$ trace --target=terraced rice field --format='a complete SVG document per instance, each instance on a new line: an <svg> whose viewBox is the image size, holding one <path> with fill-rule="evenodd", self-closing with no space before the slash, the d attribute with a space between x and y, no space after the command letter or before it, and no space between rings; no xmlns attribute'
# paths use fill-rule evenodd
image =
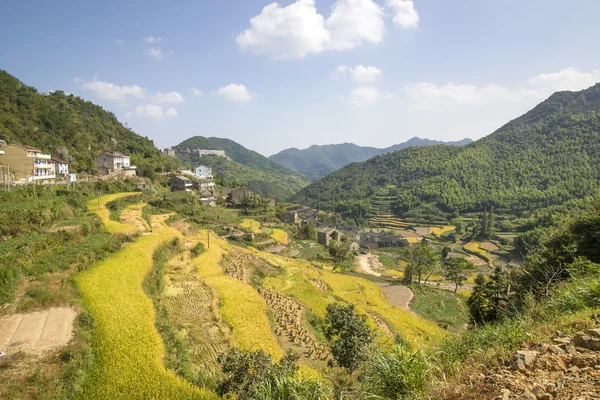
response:
<svg viewBox="0 0 600 400"><path fill-rule="evenodd" d="M94 363L86 379L81 396L84 399L158 399L169 398L186 399L217 398L210 393L200 390L169 372L163 365L164 346L161 338L154 326L155 314L153 305L142 289L142 281L152 267L152 254L161 244L178 236L178 232L169 228L162 228L154 234L141 237L110 258L100 262L92 268L81 273L76 280L86 305L94 316L96 323L92 338L92 346L94 353Z"/></svg>
<svg viewBox="0 0 600 400"><path fill-rule="evenodd" d="M309 263L301 260L292 260L259 251L259 256L269 262L283 268L284 273L278 276L265 279L265 285L273 288L293 297L321 317L325 315L325 309L328 304L339 299L356 305L359 310L366 314L370 315L374 326L378 326L372 317L372 313L378 315L393 331L398 333L407 340L415 340L422 345L438 343L445 335L445 331L433 323L404 310L392 306L386 299L380 288L375 284L365 279L335 273L325 270L318 270ZM323 281L332 290L327 292L320 291L312 284L311 280Z"/></svg>
<svg viewBox="0 0 600 400"><path fill-rule="evenodd" d="M287 232L284 231L280 229L273 229L271 235L272 238L278 242L283 245L287 245L289 242L288 236Z"/></svg>
<svg viewBox="0 0 600 400"><path fill-rule="evenodd" d="M270 322L267 317L267 306L263 298L255 289L239 280L225 275L224 270L221 265L223 258L229 246L227 242L217 237L211 231L210 249L204 237L194 239L203 243L207 250L192 260L198 269L199 274L207 284L216 290L219 296L221 314L230 327L235 341L240 348L248 350L262 349L276 360L283 356L283 351L279 345L275 336L271 330Z"/></svg>
<svg viewBox="0 0 600 400"><path fill-rule="evenodd" d="M140 194L140 192L127 192L123 193L119 193L107 195L101 197L101 205L99 206L97 199L91 200L87 203L88 210L98 215L102 221L107 231L114 234L132 234L137 231L135 226L110 220L110 211L104 206L108 203L121 198Z"/></svg>
<svg viewBox="0 0 600 400"><path fill-rule="evenodd" d="M467 251L474 253L478 255L483 259L486 260L491 266L492 260L492 259L489 255L488 251L485 250L480 247L480 243L476 241L471 241L463 246L463 248Z"/></svg>
<svg viewBox="0 0 600 400"><path fill-rule="evenodd" d="M449 232L455 230L456 228L455 226L447 225L448 226L436 227L430 227L429 229L429 233L437 236L440 237L446 232Z"/></svg>
<svg viewBox="0 0 600 400"><path fill-rule="evenodd" d="M243 219L241 224L239 225L243 228L248 231L250 231L253 233L261 233L264 231L260 228L260 224L259 222L252 219Z"/></svg>
<svg viewBox="0 0 600 400"><path fill-rule="evenodd" d="M392 214L378 214L370 219L370 224L374 226L381 227L397 228L400 229L405 228L408 224L400 219L396 217Z"/></svg>

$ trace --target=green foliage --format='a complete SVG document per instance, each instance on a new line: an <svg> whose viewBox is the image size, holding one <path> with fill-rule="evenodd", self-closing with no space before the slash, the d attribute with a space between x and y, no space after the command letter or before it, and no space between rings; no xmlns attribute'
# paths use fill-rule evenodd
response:
<svg viewBox="0 0 600 400"><path fill-rule="evenodd" d="M439 270L440 264L440 255L425 239L417 245L406 247L402 249L401 257L407 262L404 272L404 278L407 284L411 285L416 274L418 280L420 284L422 276L426 276L425 283L430 276Z"/></svg>
<svg viewBox="0 0 600 400"><path fill-rule="evenodd" d="M383 154L414 146L426 146L443 143L438 141L414 137L406 142L381 149L370 147L363 147L350 143L327 145L320 146L314 145L306 149L301 150L294 148L286 149L268 158L286 167L291 170L302 174L311 180L315 181L340 168L351 163L364 161L379 154ZM472 142L470 139L466 139L459 142L450 142L447 144L462 145Z"/></svg>
<svg viewBox="0 0 600 400"><path fill-rule="evenodd" d="M333 260L337 263L343 263L348 262L352 260L353 256L349 248L345 243L333 240L328 247L328 251Z"/></svg>
<svg viewBox="0 0 600 400"><path fill-rule="evenodd" d="M288 351L277 364L273 364L271 356L265 353L262 349L254 352L240 350L232 347L228 352L219 356L219 361L222 366L222 371L224 378L218 385L216 391L220 396L233 395L239 400L254 399L303 399L295 395L308 393L306 389L318 387L310 380L303 380L296 377L298 371L297 356ZM321 399L327 397L319 396L319 391L324 390L320 388L315 397L307 398ZM305 388L299 386L303 382L312 384Z"/></svg>
<svg viewBox="0 0 600 400"><path fill-rule="evenodd" d="M407 216L423 205L430 205L447 215L453 212L480 212L493 205L498 212L509 210L516 212L546 208L589 196L598 191L600 174L600 84L583 91L556 93L525 115L510 122L492 134L464 147L444 146L414 147L374 157L365 162L350 164L300 191L293 201L333 211L341 201L349 199L374 199L378 189L391 185L396 188L395 201L391 204L397 212Z"/></svg>
<svg viewBox="0 0 600 400"><path fill-rule="evenodd" d="M0 69L0 138L12 142L19 142L38 148L44 152L56 155L58 147L64 147L69 151L70 171L96 171L96 158L106 150L119 151L132 155L132 163L138 165L138 174L146 176L163 169L171 170L179 164L176 159L162 155L150 140L135 133L130 129L123 126L112 113L105 110L101 107L73 95L68 95L61 91L55 91L45 95L38 93L35 88L26 86L8 73Z"/></svg>
<svg viewBox="0 0 600 400"><path fill-rule="evenodd" d="M410 309L418 315L433 321L443 328L453 330L462 330L464 326L470 322L470 318L466 306L464 297L446 290L431 287L424 285L412 285L411 289L414 295L410 303Z"/></svg>
<svg viewBox="0 0 600 400"><path fill-rule="evenodd" d="M205 251L205 249L203 243L199 242L190 250L192 257L196 257L200 255L201 253Z"/></svg>
<svg viewBox="0 0 600 400"><path fill-rule="evenodd" d="M480 324L499 320L505 311L508 304L508 295L509 285L508 278L502 268L501 266L496 267L493 275L488 279L480 273L475 280L475 286L470 297L467 301L471 317L475 323Z"/></svg>
<svg viewBox="0 0 600 400"><path fill-rule="evenodd" d="M418 399L424 392L429 379L429 365L428 358L423 351L412 349L408 343L397 343L391 352L376 352L369 361L362 377L363 381L363 388L366 398L387 399L397 400L404 399Z"/></svg>
<svg viewBox="0 0 600 400"><path fill-rule="evenodd" d="M326 312L324 324L324 332L326 337L331 343L331 352L333 357L339 366L344 368L349 371L354 371L360 364L368 358L370 345L373 339L373 334L367 322L367 317L363 314L359 314L355 312L355 306L352 304L345 305L337 303L329 303L326 308Z"/></svg>
<svg viewBox="0 0 600 400"><path fill-rule="evenodd" d="M454 283L455 283L455 288L454 292L456 293L458 286L468 279L468 278L472 272L477 270L477 267L470 261L465 258L459 257L452 257L447 259L444 265L444 272L445 278Z"/></svg>

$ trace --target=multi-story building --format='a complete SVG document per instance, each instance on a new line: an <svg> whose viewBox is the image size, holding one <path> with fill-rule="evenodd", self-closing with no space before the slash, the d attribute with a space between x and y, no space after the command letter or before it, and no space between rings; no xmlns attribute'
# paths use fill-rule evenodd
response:
<svg viewBox="0 0 600 400"><path fill-rule="evenodd" d="M195 168L195 174L200 177L205 178L209 178L210 180L213 176L212 173L212 169L206 166L202 165L199 166Z"/></svg>
<svg viewBox="0 0 600 400"><path fill-rule="evenodd" d="M51 161L54 165L55 169L55 174L58 176L65 176L69 175L68 163L65 161L57 157L53 157L52 156Z"/></svg>
<svg viewBox="0 0 600 400"><path fill-rule="evenodd" d="M99 170L105 173L109 173L119 171L124 171L126 175L135 175L136 166L131 165L130 156L124 154L119 152L107 151L98 157L97 161L97 165Z"/></svg>
<svg viewBox="0 0 600 400"><path fill-rule="evenodd" d="M56 177L54 164L50 161L52 157L48 154L42 154L40 150L29 146L14 143L1 148L4 154L0 159L0 164L10 168L11 179L16 183L20 181L25 183L34 182L41 182L45 183L53 181Z"/></svg>

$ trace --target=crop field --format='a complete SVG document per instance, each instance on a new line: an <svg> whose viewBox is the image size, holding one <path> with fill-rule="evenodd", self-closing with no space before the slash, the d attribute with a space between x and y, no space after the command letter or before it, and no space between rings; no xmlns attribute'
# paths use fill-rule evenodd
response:
<svg viewBox="0 0 600 400"><path fill-rule="evenodd" d="M370 224L376 226L387 227L401 229L405 228L408 224L404 221L396 217L392 214L378 214L370 219Z"/></svg>
<svg viewBox="0 0 600 400"><path fill-rule="evenodd" d="M284 231L280 229L273 229L271 235L272 238L278 242L283 245L287 245L289 243L288 236L287 232Z"/></svg>
<svg viewBox="0 0 600 400"><path fill-rule="evenodd" d="M475 254L486 261L491 265L492 259L489 255L488 251L485 250L480 247L480 243L476 241L471 241L463 246L464 250L472 254Z"/></svg>
<svg viewBox="0 0 600 400"><path fill-rule="evenodd" d="M94 351L94 363L86 379L81 397L85 399L128 399L173 398L183 399L216 398L212 394L195 388L166 370L163 365L164 345L154 326L155 314L153 305L142 289L142 281L151 268L153 251L161 244L179 235L174 229L164 228L154 234L141 237L123 249L114 256L97 264L92 268L81 273L76 280L86 305L94 316L96 323L92 338L92 347Z"/></svg>
<svg viewBox="0 0 600 400"><path fill-rule="evenodd" d="M91 200L87 203L88 210L98 215L102 221L107 231L114 234L131 234L136 232L136 228L132 225L117 222L110 219L110 211L104 206L110 202L128 196L139 195L139 192L128 192L124 193L120 193L105 195L101 197L101 206L99 206L97 199Z"/></svg>
<svg viewBox="0 0 600 400"><path fill-rule="evenodd" d="M267 317L267 305L259 293L249 285L226 275L221 265L223 258L229 245L226 241L218 238L211 232L210 248L205 237L195 238L202 242L207 250L192 260L197 265L199 275L204 279L206 283L217 291L220 301L220 311L223 317L232 329L233 336L238 346L243 349L250 350L262 349L276 359L280 359L284 352L279 345L277 339L271 330L270 322Z"/></svg>
<svg viewBox="0 0 600 400"><path fill-rule="evenodd" d="M448 226L436 227L430 227L429 229L429 233L437 236L440 237L446 232L450 232L456 229L456 227L451 225L446 225Z"/></svg>
<svg viewBox="0 0 600 400"><path fill-rule="evenodd" d="M245 220L244 218L240 224L241 227L253 233L261 233L264 231L260 228L260 224L259 222L252 219L250 219L246 218Z"/></svg>

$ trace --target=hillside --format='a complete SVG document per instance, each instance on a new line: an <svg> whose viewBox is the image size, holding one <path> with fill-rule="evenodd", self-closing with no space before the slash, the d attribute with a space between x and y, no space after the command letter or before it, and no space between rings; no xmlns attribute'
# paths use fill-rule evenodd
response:
<svg viewBox="0 0 600 400"><path fill-rule="evenodd" d="M99 106L73 95L68 95L61 91L55 91L46 95L38 93L35 88L27 86L5 71L0 70L0 138L9 142L19 142L36 147L47 153L57 154L57 148L64 147L68 150L71 171L88 171L96 168L95 160L98 155L107 150L120 151L132 155L132 162L137 165L141 173L146 174L164 167L168 170L178 164L170 157L162 156L151 140L141 136L121 124L113 114Z"/></svg>
<svg viewBox="0 0 600 400"><path fill-rule="evenodd" d="M193 149L203 149L224 150L231 160L216 156L204 156L200 157L185 153L178 153L178 157L186 166L195 167L202 164L211 167L214 175L222 180L225 185L245 185L250 189L262 195L270 195L279 200L287 200L295 193L307 185L308 183L302 176L231 140L221 138L194 136L173 147L175 150L188 148Z"/></svg>
<svg viewBox="0 0 600 400"><path fill-rule="evenodd" d="M295 201L328 209L335 209L348 215L363 216L368 212L371 201L376 197L387 196L394 211L401 215L420 212L445 212L480 211L489 206L512 211L535 210L591 195L598 190L600 175L600 83L582 92L562 92L556 93L529 112L505 125L492 134L464 147L440 145L425 147L415 147L375 157L365 162L351 164L302 190L296 197Z"/></svg>
<svg viewBox="0 0 600 400"><path fill-rule="evenodd" d="M385 148L364 147L351 143L324 145L314 145L302 150L295 148L286 149L268 158L288 168L293 171L300 173L312 180L316 180L353 162L362 162L379 154L383 154L415 146L428 146L438 144L445 144L461 146L472 142L471 138L455 142L444 142L414 137L405 142Z"/></svg>

